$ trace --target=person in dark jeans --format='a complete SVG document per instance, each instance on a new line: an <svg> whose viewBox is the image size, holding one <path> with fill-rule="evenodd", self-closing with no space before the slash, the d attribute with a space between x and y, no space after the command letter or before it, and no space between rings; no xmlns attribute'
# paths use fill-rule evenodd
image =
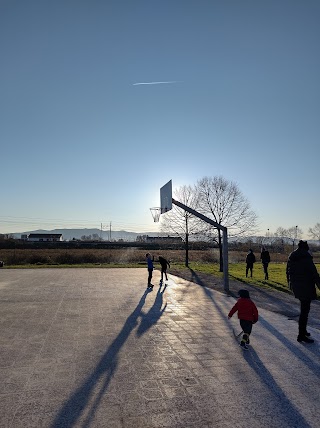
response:
<svg viewBox="0 0 320 428"><path fill-rule="evenodd" d="M151 256L150 253L147 253L146 256L147 263L148 275L148 283L147 288L152 290L153 288L153 286L151 282L152 278L153 270L154 266L153 265L153 261Z"/></svg>
<svg viewBox="0 0 320 428"><path fill-rule="evenodd" d="M286 272L288 282L290 288L293 292L295 297L300 300L299 330L297 340L299 342L313 343L315 341L309 337L311 335L307 331L308 316L310 311L311 301L317 299L316 289L315 284L320 290L320 278L313 260L312 256L309 251L309 247L307 241L299 241L298 248L289 255L287 263Z"/></svg>
<svg viewBox="0 0 320 428"><path fill-rule="evenodd" d="M252 278L253 268L253 264L255 263L256 259L254 254L252 250L253 249L250 249L246 257L246 278L248 275L249 270L250 271L250 275Z"/></svg>
<svg viewBox="0 0 320 428"><path fill-rule="evenodd" d="M162 284L163 280L163 276L165 275L166 282L168 280L167 271L168 266L170 269L170 263L163 257L159 255L159 262L161 266L161 279L160 281Z"/></svg>
<svg viewBox="0 0 320 428"><path fill-rule="evenodd" d="M265 275L265 280L267 280L269 279L268 272L268 265L270 262L270 255L268 250L266 250L263 246L260 257L263 267L263 268Z"/></svg>

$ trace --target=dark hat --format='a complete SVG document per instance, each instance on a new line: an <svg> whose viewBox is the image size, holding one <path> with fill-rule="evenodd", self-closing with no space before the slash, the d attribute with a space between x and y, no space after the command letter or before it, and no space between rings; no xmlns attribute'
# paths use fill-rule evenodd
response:
<svg viewBox="0 0 320 428"><path fill-rule="evenodd" d="M245 289L241 289L238 291L238 295L242 298L250 298L249 291Z"/></svg>
<svg viewBox="0 0 320 428"><path fill-rule="evenodd" d="M307 242L308 241L304 241L300 240L298 244L298 247L302 249L304 249L308 251L309 250L309 246Z"/></svg>

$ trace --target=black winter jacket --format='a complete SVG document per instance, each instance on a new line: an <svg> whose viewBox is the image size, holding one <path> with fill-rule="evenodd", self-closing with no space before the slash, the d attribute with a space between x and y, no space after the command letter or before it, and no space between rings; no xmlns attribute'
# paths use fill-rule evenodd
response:
<svg viewBox="0 0 320 428"><path fill-rule="evenodd" d="M270 255L269 251L265 250L261 252L261 256L260 257L262 264L266 264L270 263Z"/></svg>
<svg viewBox="0 0 320 428"><path fill-rule="evenodd" d="M246 264L249 266L253 266L253 265L256 261L255 255L251 252L249 252L246 257Z"/></svg>
<svg viewBox="0 0 320 428"><path fill-rule="evenodd" d="M159 262L163 270L166 270L167 269L167 265L170 269L170 264L164 257L160 256L159 257Z"/></svg>
<svg viewBox="0 0 320 428"><path fill-rule="evenodd" d="M304 249L299 248L292 252L289 256L286 269L287 278L290 288L293 292L296 298L300 299L313 300L317 298L315 284L320 288L320 278L310 253Z"/></svg>

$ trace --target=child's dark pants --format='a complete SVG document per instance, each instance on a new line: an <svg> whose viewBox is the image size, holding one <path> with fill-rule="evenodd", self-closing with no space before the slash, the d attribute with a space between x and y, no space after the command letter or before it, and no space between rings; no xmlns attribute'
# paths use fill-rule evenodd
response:
<svg viewBox="0 0 320 428"><path fill-rule="evenodd" d="M240 325L244 333L243 338L243 340L246 342L248 340L249 336L251 333L252 329L252 325L253 325L252 321L251 321L240 319Z"/></svg>

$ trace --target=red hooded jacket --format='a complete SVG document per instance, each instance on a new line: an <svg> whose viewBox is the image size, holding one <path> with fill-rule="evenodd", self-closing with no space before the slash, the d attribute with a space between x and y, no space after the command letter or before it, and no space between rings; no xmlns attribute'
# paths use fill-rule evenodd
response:
<svg viewBox="0 0 320 428"><path fill-rule="evenodd" d="M258 311L256 306L253 301L249 298L239 298L235 305L233 307L230 311L228 315L228 317L232 317L233 314L238 311L238 318L244 320L252 321L254 323L258 321Z"/></svg>

